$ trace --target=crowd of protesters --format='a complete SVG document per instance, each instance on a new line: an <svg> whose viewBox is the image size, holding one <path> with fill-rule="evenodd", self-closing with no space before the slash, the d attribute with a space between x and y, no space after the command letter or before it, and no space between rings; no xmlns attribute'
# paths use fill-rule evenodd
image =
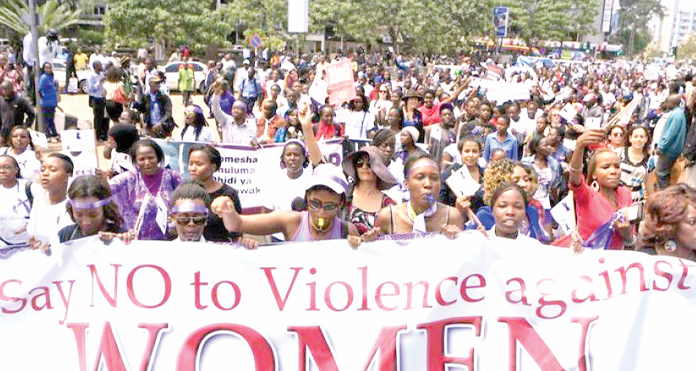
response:
<svg viewBox="0 0 696 371"><path fill-rule="evenodd" d="M237 243L254 249L260 241L243 236L268 236L272 242L346 239L353 247L383 238L415 238L426 233L441 233L453 239L469 228L492 238L509 238L567 247L635 250L696 260L696 172L691 165L696 159L696 136L692 127L696 98L696 78L688 68L664 67L650 80L641 64L609 62L519 66L503 65L503 76L492 76L490 68L497 63L481 56L461 56L444 61L359 52L342 55L277 53L267 58L252 55L238 66L229 53L207 65L201 85L206 108L190 103L197 86L187 47L169 60L184 60L178 77L186 121L175 122L164 74L146 55L105 57L97 50L88 60L83 52L73 55L76 67L93 70L84 85L92 111L96 140L107 143L111 164L92 175L77 175L72 157L62 153L44 153L34 148L28 129L39 113L50 141L60 140L52 121L60 97L48 61L42 65L39 110L35 109L17 67L0 53L0 114L4 147L0 151L0 241L5 249L35 248L50 252L51 245L97 234L105 241L137 239ZM244 214L239 192L213 178L222 161L216 142L257 147L269 143L284 143L279 169L263 169L275 178L267 192L261 214ZM331 105L327 67L348 57L356 80L354 100ZM163 150L151 137L199 143L189 149L188 180L166 166ZM336 138L367 144L344 154L341 166L330 165L319 148L322 141ZM577 226L565 231L551 211L570 197ZM488 81L524 87L530 94L522 99L492 92Z"/></svg>

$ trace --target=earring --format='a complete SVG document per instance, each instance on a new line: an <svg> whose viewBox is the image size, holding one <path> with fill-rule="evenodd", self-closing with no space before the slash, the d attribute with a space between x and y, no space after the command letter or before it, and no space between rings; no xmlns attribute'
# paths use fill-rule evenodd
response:
<svg viewBox="0 0 696 371"><path fill-rule="evenodd" d="M668 252L672 253L676 251L677 245L676 247L676 242L673 240L669 240L664 243L664 249Z"/></svg>
<svg viewBox="0 0 696 371"><path fill-rule="evenodd" d="M600 187L597 181L595 180L591 183L591 187L595 192L599 192L600 188Z"/></svg>

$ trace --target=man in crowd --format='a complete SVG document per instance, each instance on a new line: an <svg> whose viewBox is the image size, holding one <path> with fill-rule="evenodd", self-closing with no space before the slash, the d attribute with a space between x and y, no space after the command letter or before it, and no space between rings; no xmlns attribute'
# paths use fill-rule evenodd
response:
<svg viewBox="0 0 696 371"><path fill-rule="evenodd" d="M246 76L241 76L236 89L239 93L240 98L245 104L247 108L247 111L250 115L253 111L253 108L257 100L261 100L263 93L263 89L260 83L255 78L256 73L255 68L248 68Z"/></svg>
<svg viewBox="0 0 696 371"><path fill-rule="evenodd" d="M4 81L0 83L0 92L2 96L0 100L0 146L8 144L6 140L13 126L24 125L31 126L35 117L35 109L29 100L15 93L13 86L9 81Z"/></svg>
<svg viewBox="0 0 696 371"><path fill-rule="evenodd" d="M657 153L659 157L657 163L656 168L658 179L658 189L666 189L670 184L670 177L672 168L678 157L684 149L687 131L686 120L683 108L679 106L681 100L681 96L675 94L668 97L665 103L666 112L669 116L663 130L657 145Z"/></svg>
<svg viewBox="0 0 696 371"><path fill-rule="evenodd" d="M96 59L92 65L93 72L88 78L85 84L85 91L89 97L89 106L92 107L93 115L93 126L95 130L96 139L100 141L106 141L109 122L109 118L105 118L105 91L103 87L103 84L105 80L102 63Z"/></svg>
<svg viewBox="0 0 696 371"><path fill-rule="evenodd" d="M286 125L286 121L276 113L278 107L276 102L272 100L267 100L263 108L263 115L257 119L257 138L259 143L261 144L274 142L276 131Z"/></svg>
<svg viewBox="0 0 696 371"><path fill-rule="evenodd" d="M176 126L172 116L172 101L168 96L160 91L159 86L161 81L158 76L153 76L149 78L149 92L145 95L143 103L136 107L139 111L143 113L143 122L147 130L151 132L155 137L162 138L170 137L172 132Z"/></svg>

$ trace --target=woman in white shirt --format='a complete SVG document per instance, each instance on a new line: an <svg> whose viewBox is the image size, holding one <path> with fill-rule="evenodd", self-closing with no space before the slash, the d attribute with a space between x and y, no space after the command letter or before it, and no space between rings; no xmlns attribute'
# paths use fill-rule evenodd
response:
<svg viewBox="0 0 696 371"><path fill-rule="evenodd" d="M42 195L34 194L34 199L27 230L29 237L29 244L33 249L40 248L47 254L50 250L51 241L58 241L58 231L65 227L74 223L67 211L67 196L68 182L73 172L73 163L68 156L58 153L51 153L44 161L41 168L41 184L44 190Z"/></svg>
<svg viewBox="0 0 696 371"><path fill-rule="evenodd" d="M351 139L368 139L368 133L372 131L376 128L375 123L375 115L374 115L368 111L368 103L367 98L363 95L358 95L353 101L349 103L348 108L350 112L345 123L345 135Z"/></svg>
<svg viewBox="0 0 696 371"><path fill-rule="evenodd" d="M376 118L376 122L382 122L386 117L388 112L392 108L393 104L391 100L391 94L388 82L383 84L379 85L378 95L378 99L371 102L369 110Z"/></svg>
<svg viewBox="0 0 696 371"><path fill-rule="evenodd" d="M26 228L31 209L31 205L28 194L29 190L27 181L21 178L21 174L19 166L16 160L12 157L8 155L0 155L0 221L0 250L14 246L26 246L28 236L26 232Z"/></svg>
<svg viewBox="0 0 696 371"><path fill-rule="evenodd" d="M39 173L41 168L40 156L34 150L34 146L32 142L30 134L27 128L23 126L15 126L10 133L10 147L7 147L0 149L0 155L8 155L14 158L19 165L23 178L30 182L34 181Z"/></svg>
<svg viewBox="0 0 696 371"><path fill-rule="evenodd" d="M192 142L202 142L206 143L213 142L213 135L212 131L208 126L202 108L199 106L194 104L186 107L185 118L185 125L181 132L181 141Z"/></svg>

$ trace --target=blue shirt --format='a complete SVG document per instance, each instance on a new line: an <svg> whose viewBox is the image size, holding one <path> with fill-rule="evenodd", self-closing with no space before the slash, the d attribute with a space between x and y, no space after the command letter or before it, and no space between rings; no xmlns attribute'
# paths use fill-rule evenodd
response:
<svg viewBox="0 0 696 371"><path fill-rule="evenodd" d="M40 77L39 84L40 102L40 106L48 108L51 107L56 107L58 103L58 97L54 79L53 76L46 73L42 73Z"/></svg>
<svg viewBox="0 0 696 371"><path fill-rule="evenodd" d="M490 159L490 154L497 149L503 149L505 152L508 159L514 160L518 160L518 143L515 137L506 132L506 139L502 142L498 141L497 132L494 132L487 135L484 150L484 159L488 162Z"/></svg>
<svg viewBox="0 0 696 371"><path fill-rule="evenodd" d="M251 79L250 80L248 76L244 76L241 81L239 85L239 90L242 97L247 98L256 98L258 94L262 93L262 89L260 85L256 79Z"/></svg>
<svg viewBox="0 0 696 371"><path fill-rule="evenodd" d="M89 96L97 98L105 98L105 92L103 86L103 79L104 75L102 71L98 74L94 73L88 77L85 86L85 91Z"/></svg>

